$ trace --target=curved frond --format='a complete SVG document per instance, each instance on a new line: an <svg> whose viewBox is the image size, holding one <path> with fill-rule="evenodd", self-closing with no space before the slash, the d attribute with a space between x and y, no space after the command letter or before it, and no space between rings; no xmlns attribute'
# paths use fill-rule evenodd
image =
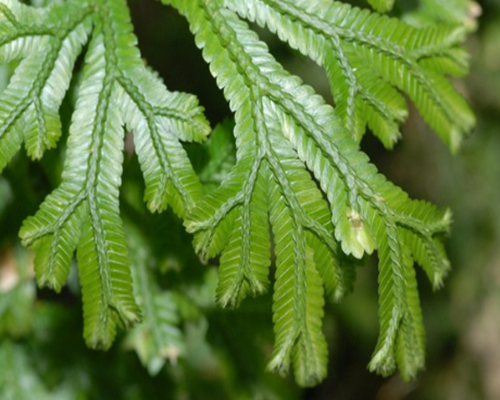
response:
<svg viewBox="0 0 500 400"><path fill-rule="evenodd" d="M315 266L313 250L307 245L306 233L294 214L285 204L286 198L279 190L279 185L274 185L274 191L270 194L271 218L275 240L276 264L276 281L273 300L273 319L275 331L275 344L268 369L282 373L287 373L289 364L293 363L296 378L298 383L303 386L309 386L319 383L326 375L327 353L326 343L322 331L322 324L324 300L323 283Z"/></svg>
<svg viewBox="0 0 500 400"><path fill-rule="evenodd" d="M168 359L174 365L179 357L185 353L184 338L178 326L179 320L176 302L171 292L162 291L156 282L149 260L152 250L139 231L130 224L126 224L127 237L129 241L132 265L132 275L134 279L134 295L143 311L143 321L131 330L126 340L126 345L135 349L142 363L148 370L151 375L157 375Z"/></svg>
<svg viewBox="0 0 500 400"><path fill-rule="evenodd" d="M177 0L171 2L189 21L197 43L235 113L235 134L237 149L237 164L220 188L203 199L186 220L187 229L195 235L195 246L200 253L211 257L222 251L219 297L223 305L239 303L247 293L260 293L265 285L267 251L261 250L258 256L252 253L252 246L267 246L267 237L258 231L253 221L252 206L268 211L274 237L277 268L273 307L276 342L269 368L285 372L292 363L299 383L308 387L324 378L326 349L321 331L323 285L336 301L350 288L353 265L339 250L358 258L375 250L379 252L381 332L378 345L370 367L383 374L392 373L397 364L405 377L412 377L423 365L423 332L412 260L419 261L434 282L448 268L444 259L437 257L435 242L447 228L450 218L427 203L410 201L406 194L385 180L369 162L331 107L298 79L289 75L272 57L265 46L242 20L224 6L227 2L199 0L188 4ZM267 184L267 203L262 199L260 182ZM258 14L259 7L253 7L257 22L266 16Z"/></svg>
<svg viewBox="0 0 500 400"><path fill-rule="evenodd" d="M6 89L0 94L0 170L2 170L19 149L24 140L28 154L33 158L41 158L45 150L55 146L61 134L61 124L58 111L70 83L72 68L90 31L89 8L69 3L38 10L21 4L16 0L0 1L0 62L4 63L20 59L20 63Z"/></svg>
<svg viewBox="0 0 500 400"><path fill-rule="evenodd" d="M130 326L140 320L140 312L134 297L127 246L119 210L119 191L121 184L125 126L133 131L138 155L146 182L146 200L152 211L160 211L170 204L178 215L183 215L201 194L201 186L181 145L178 140L202 141L210 129L195 98L186 94L168 92L160 80L143 65L132 28L126 2L121 0L107 0L82 9L80 20L77 25L74 20L78 14L66 10L71 17L63 16L65 4L80 4L71 2L41 10L41 14L54 21L54 32L48 31L40 40L58 49L51 52L47 62L47 49L21 43L22 51L10 51L13 55L21 57L22 61L4 94L14 85L20 85L30 79L41 87L40 111L46 105L52 117L43 119L36 105L29 104L35 94L24 88L26 94L14 87L20 103L11 106L19 115L8 115L15 135L23 130L29 152L38 152L38 144L47 142L44 134L60 123L56 121L59 106L70 79L74 61L87 37L91 35L71 127L61 185L44 202L35 216L26 219L20 234L24 244L36 250L35 268L38 284L60 291L66 281L73 255L76 248L83 298L85 339L91 347L108 348L112 343L118 326ZM16 2L8 2L15 16L18 9L33 13L38 11L21 6ZM6 123L2 128L9 134L4 140L15 141L18 148L22 139L8 132ZM9 157L18 149L10 144ZM2 153L1 162L8 163L8 158Z"/></svg>
<svg viewBox="0 0 500 400"><path fill-rule="evenodd" d="M470 27L464 27L463 0L459 17L443 11L444 26L416 27L391 17L330 0L164 0L187 18L196 43L234 113L234 124L217 128L205 149L210 159L197 175L181 142L203 143L211 130L195 95L168 91L159 76L143 64L126 0L69 0L41 8L28 7L18 0L0 0L0 63L12 65L13 73L0 96L0 172L24 145L31 159L40 159L46 150L55 147L63 129L59 110L71 82L76 61L85 52L69 133L61 184L45 200L36 214L26 219L20 233L23 243L35 251L35 273L38 284L60 291L66 283L75 251L82 289L85 339L90 347L109 349L119 327L128 327L144 319L128 339L152 374L157 373L169 358L173 363L185 348L178 321L175 293L162 291L154 281L147 261L148 246L133 229L127 238L119 212L126 130L133 136L133 143L127 141L126 152L137 157L145 182L144 198L150 212L161 212L170 207L194 236L194 248L202 258L220 257L220 274L215 296L220 306L237 306L247 297L268 292L273 281L273 318L275 341L268 368L283 374L292 367L299 385L312 386L323 380L327 370L327 345L322 331L325 297L338 302L353 288L357 265L367 255L378 252L378 268L380 333L369 368L386 376L399 369L404 379L412 379L424 364L425 339L414 264L420 265L435 289L440 286L450 267L442 241L451 221L451 213L422 201L411 200L405 192L384 179L358 145L368 127L390 149L400 136L399 128L409 113L404 95L411 99L425 120L454 152L475 123L471 110L449 80L449 76L463 76L468 69L468 55L461 46ZM335 110L298 78L286 72L243 18L269 29L288 44L326 69L335 103ZM201 291L187 295L198 305L207 304L213 295L215 276L211 271ZM428 9L437 10L441 0L421 0L421 9L405 17L415 22ZM390 11L395 0L367 0L376 11ZM0 362L10 359L13 353L8 348ZM132 244L130 258L126 240Z"/></svg>
<svg viewBox="0 0 500 400"><path fill-rule="evenodd" d="M426 121L452 150L456 151L463 136L469 133L475 124L474 116L466 103L444 76L462 74L467 67L467 59L459 46L465 38L466 30L461 26L430 26L418 29L398 20L329 0L298 1L282 0L225 0L224 4L244 17L269 29L302 53L310 57L326 69L336 105L336 112L355 140L360 141L367 124L386 147L391 148L399 136L399 125L406 119L407 109L405 102L398 90L408 95ZM376 8L387 8L391 2L372 1ZM436 63L444 68L435 68Z"/></svg>

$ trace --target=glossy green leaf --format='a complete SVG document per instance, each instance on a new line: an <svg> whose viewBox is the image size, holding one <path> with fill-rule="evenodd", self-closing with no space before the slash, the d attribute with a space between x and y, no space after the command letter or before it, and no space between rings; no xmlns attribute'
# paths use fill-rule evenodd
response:
<svg viewBox="0 0 500 400"><path fill-rule="evenodd" d="M121 0L95 1L72 1L35 9L13 0L0 1L0 61L19 60L19 65L0 99L0 167L5 167L24 141L28 152L34 158L40 158L46 149L54 147L61 133L59 108L69 86L76 59L86 44L85 62L71 124L61 185L44 201L36 215L26 220L20 233L23 243L36 251L35 268L38 284L60 291L66 281L76 248L82 290L86 341L92 347L107 348L111 345L118 325L129 326L140 320L140 312L133 295L128 252L119 211L119 202L124 146L124 127L134 132L135 147L146 181L145 199L152 211L162 211L169 205L182 217L201 194L201 186L179 141L202 141L210 130L195 97L185 94L168 92L158 77L144 66L133 34L127 3Z"/></svg>
<svg viewBox="0 0 500 400"><path fill-rule="evenodd" d="M398 368L404 379L412 379L424 365L425 341L414 263L420 264L435 289L440 286L450 267L442 241L449 228L451 214L425 202L413 200L381 175L358 146L368 126L387 148L393 147L408 113L405 95L453 152L474 125L474 115L447 77L466 74L468 58L461 45L468 30L463 24L420 27L332 0L163 0L187 18L196 43L234 114L234 129L223 126L206 146L209 160L197 175L181 142L202 143L211 131L195 96L168 91L158 75L143 65L126 0L70 0L35 9L15 0L0 0L0 63L11 65L14 72L0 96L0 171L24 145L31 159L40 159L46 150L55 147L63 129L59 110L72 79L77 59L82 61L60 186L47 197L36 214L25 221L20 233L23 243L35 251L35 273L38 284L60 291L66 283L75 250L83 298L84 336L90 347L109 349L120 326L130 327L143 319L129 339L152 374L160 371L166 359L175 360L184 350L176 306L179 295L159 288L146 260L147 245L131 233L132 263L120 214L123 154L136 155L145 181L144 199L150 212L161 212L170 207L194 236L194 247L203 260L220 255L220 272L216 294L219 305L237 307L246 297L262 294L273 288L274 345L268 369L285 374L292 366L299 385L314 386L327 376L327 345L322 331L325 297L338 302L353 288L356 267L366 255L378 252L380 334L369 368L387 376ZM336 106L333 108L297 77L284 70L243 18L267 28L290 46L325 67ZM392 9L392 0L369 0L380 13ZM126 131L134 140L126 141Z"/></svg>
<svg viewBox="0 0 500 400"><path fill-rule="evenodd" d="M171 1L188 19L196 41L235 113L237 156L237 164L219 189L205 197L186 219L187 229L195 234L195 248L207 258L222 252L218 298L221 305L237 305L248 294L258 294L266 290L269 260L266 209L269 214L274 238L277 266L274 300L274 317L276 344L270 364L270 369L285 372L293 361L297 381L304 386L314 385L324 377L326 365L326 349L320 328L323 310L323 286L339 301L350 286L353 264L339 250L358 258L377 249L380 260L380 338L370 368L384 374L393 373L397 363L405 378L412 377L423 365L423 331L413 269L413 258L421 262L436 285L449 266L437 244L436 239L447 230L449 217L427 203L410 201L406 194L386 181L358 148L339 117L312 90L290 75L270 56L266 47L242 21L220 1L186 3ZM316 266L315 259L329 264Z"/></svg>
<svg viewBox="0 0 500 400"><path fill-rule="evenodd" d="M456 151L463 137L471 131L475 122L474 116L466 103L444 75L462 75L467 68L467 54L459 46L465 40L466 29L462 26L430 26L419 29L398 20L329 0L302 0L298 1L282 0L224 0L227 7L262 26L266 26L281 39L287 41L293 48L310 57L326 69L336 105L336 113L355 140L360 141L367 125L387 148L391 148L399 137L399 126L406 119L408 112L404 99L399 91L409 96L425 120L440 136L452 151ZM379 7L387 8L390 2L372 1Z"/></svg>

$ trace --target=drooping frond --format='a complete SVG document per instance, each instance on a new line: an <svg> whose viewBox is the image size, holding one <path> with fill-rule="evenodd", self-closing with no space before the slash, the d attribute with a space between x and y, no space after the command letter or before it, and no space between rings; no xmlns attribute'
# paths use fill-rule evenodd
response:
<svg viewBox="0 0 500 400"><path fill-rule="evenodd" d="M178 358L185 352L183 336L178 326L179 320L176 303L172 294L166 291L162 291L156 282L149 261L151 257L151 248L144 239L141 232L131 225L127 224L127 236L130 249L132 265L132 275L134 279L134 295L143 312L143 321L132 329L126 340L128 346L135 349L142 363L148 370L151 375L157 375L167 360L176 364Z"/></svg>
<svg viewBox="0 0 500 400"><path fill-rule="evenodd" d="M83 298L84 336L90 347L109 349L119 326L130 326L145 318L129 338L152 374L183 351L175 302L184 296L163 292L152 278L147 261L148 245L132 231L130 257L119 204L126 130L134 137L127 150L136 155L145 181L144 199L151 213L172 209L194 236L194 246L203 259L220 255L220 273L216 294L220 306L236 306L248 296L265 293L274 281L273 312L275 343L268 369L285 374L292 365L299 385L311 387L326 376L327 346L322 330L325 297L337 302L352 289L357 264L366 254L378 253L380 335L369 368L386 376L398 368L404 379L411 379L424 364L424 333L414 266L418 262L435 288L440 286L450 266L441 239L447 232L452 216L428 203L413 200L379 174L358 145L368 126L387 148L393 147L408 112L404 96L409 97L427 122L454 151L474 124L474 116L447 78L465 74L468 58L461 46L468 29L447 24L464 18L442 13L447 26L416 27L393 18L331 0L164 0L187 18L195 40L234 113L234 127L219 126L205 149L209 158L197 176L181 142L203 142L211 130L194 95L170 92L141 59L126 0L69 0L41 8L28 7L17 0L0 0L0 64L8 64L14 72L0 96L0 172L24 145L31 159L40 159L46 150L55 147L62 131L59 110L71 82L76 61L85 50L69 132L61 185L45 199L38 212L24 222L20 235L25 245L36 251L35 272L38 284L60 291L67 280L75 249ZM284 70L242 18L267 28L326 69L335 103L335 110L293 75ZM209 303L215 278L212 272L199 293L190 293L188 301ZM422 8L407 18L438 9L439 0L421 0ZM384 12L393 8L394 0L368 0L374 9ZM275 279L270 278L271 260L275 260ZM0 364L11 356L6 350L0 354Z"/></svg>
<svg viewBox="0 0 500 400"><path fill-rule="evenodd" d="M449 217L429 204L410 200L406 194L385 180L368 161L330 106L297 78L289 75L273 58L254 32L220 1L197 0L189 3L169 0L188 20L195 39L235 114L236 127L237 163L220 188L206 196L186 219L186 226L195 236L195 247L206 258L222 252L218 301L223 305L236 305L249 294L259 294L268 288L269 251L268 218L271 224L274 238L277 268L273 307L276 343L269 368L284 373L292 362L298 382L306 386L319 382L325 376L326 348L321 331L323 285L335 300L340 299L349 286L353 264L341 255L340 249L358 258L377 249L379 254L381 334L370 368L384 374L392 373L397 365L406 378L412 377L423 364L423 332L412 260L421 262L434 284L439 283L448 267L438 237L448 229Z"/></svg>
<svg viewBox="0 0 500 400"><path fill-rule="evenodd" d="M0 5L0 61L4 63L16 60L19 64L7 87L0 96L0 168L4 167L24 143L32 158L40 158L46 149L54 147L61 133L59 108L68 88L76 59L87 43L87 51L75 109L72 119L62 183L45 201L35 216L26 220L20 233L23 243L36 251L35 267L38 284L60 291L67 278L73 254L76 248L82 289L86 340L91 347L107 348L111 345L118 325L128 326L140 320L140 312L134 299L127 247L119 212L119 191L121 183L125 127L134 132L135 146L146 182L145 198L151 211L163 211L169 204L178 215L183 216L201 194L201 186L179 141L202 141L210 130L196 99L190 95L168 92L160 80L143 65L132 30L128 8L124 0L90 1L72 1L39 9L28 7L15 0L1 0Z"/></svg>
<svg viewBox="0 0 500 400"><path fill-rule="evenodd" d="M440 136L452 151L456 151L463 136L470 132L475 122L474 117L466 103L444 75L461 76L467 70L467 54L459 46L465 38L466 30L461 26L431 26L421 29L410 26L398 20L329 0L224 0L225 5L246 18L268 28L295 49L310 57L327 70L336 107L335 111L355 140L359 141L364 133L367 124L386 147L391 148L399 136L399 126L407 117L407 107L400 92L407 94L427 122ZM375 1L380 6L386 2Z"/></svg>
<svg viewBox="0 0 500 400"><path fill-rule="evenodd" d="M1 171L25 142L28 153L32 158L40 159L46 149L54 147L61 134L61 125L59 117L59 109L69 85L75 61L88 37L91 25L89 8L73 2L38 10L21 4L16 0L2 0L0 4L0 63L4 64L13 61L21 61L5 90L0 94L0 169Z"/></svg>

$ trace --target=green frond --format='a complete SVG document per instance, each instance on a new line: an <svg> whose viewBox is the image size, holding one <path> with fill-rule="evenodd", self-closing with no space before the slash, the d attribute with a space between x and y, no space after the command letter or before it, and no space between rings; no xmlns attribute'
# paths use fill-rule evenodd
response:
<svg viewBox="0 0 500 400"><path fill-rule="evenodd" d="M399 137L398 128L408 113L402 97L393 89L398 89L410 97L426 121L452 150L456 151L462 138L471 131L475 123L474 116L464 100L442 74L449 73L460 73L464 67L464 57L456 55L467 31L462 27L437 27L415 28L398 20L329 0L300 1L280 0L225 0L226 6L248 19L268 28L293 48L310 57L327 70L338 115L355 140L360 141L367 124L389 149ZM388 2L376 1L376 6L389 5ZM442 70L432 68L437 63L442 66Z"/></svg>
<svg viewBox="0 0 500 400"><path fill-rule="evenodd" d="M228 119L215 127L204 147L208 154L208 162L198 174L201 182L204 186L206 192L210 192L218 187L229 173L236 162L235 155L235 145L233 136L234 122Z"/></svg>
<svg viewBox="0 0 500 400"><path fill-rule="evenodd" d="M431 239L426 238L414 233L410 230L403 230L404 242L410 247L414 260L422 267L435 290L441 287L444 279L450 270L450 263L446 254L444 246L442 242L435 238Z"/></svg>
<svg viewBox="0 0 500 400"><path fill-rule="evenodd" d="M280 307L279 295L282 276L298 276L294 285L287 278L285 287L292 285L296 295L293 301L287 296L283 300L289 308L304 307L299 315L287 315L287 320L281 325L275 312L276 354L270 364L271 369L285 371L293 361L297 379L304 385L312 385L322 379L325 373L326 349L321 332L321 321L323 302L323 281L314 263L314 257L323 262L320 269L328 291L335 300L339 300L346 291L347 284L338 257L338 247L333 237L330 210L321 193L288 141L283 135L284 125L279 123L284 117L278 101L266 93L263 82L259 82L264 76L257 62L255 67L249 62L243 67L245 52L235 49L226 49L221 43L234 43L255 52L255 56L266 62L285 79L285 72L278 69L262 43L258 42L254 34L230 12L217 9L212 4L203 4L205 12L214 20L198 19L192 29L199 34L195 37L199 46L203 44L205 58L212 61L211 68L236 114L235 132L238 162L220 188L205 197L187 218L186 225L189 231L195 234L195 248L205 256L213 256L222 251L218 299L224 305L237 305L248 293L257 294L267 287L269 240L267 232L267 212L272 210L272 205L267 203L265 192L280 193L284 211L271 218L278 263L278 274L275 292L275 309ZM234 36L220 41L211 31L208 22ZM309 295L299 287L309 280ZM303 260L307 248L309 252L308 263ZM280 254L278 248L284 245L284 254ZM280 220L288 214L289 222ZM287 253L296 251L294 258ZM267 89L278 86L273 83ZM242 58L234 61L235 56ZM288 225L293 222L293 229Z"/></svg>
<svg viewBox="0 0 500 400"><path fill-rule="evenodd" d="M477 20L482 12L481 6L478 2L469 0L419 0L416 7L410 7L406 8L405 2L399 2L404 11L402 18L409 23L416 26L443 25L463 25L467 30L472 31L477 30Z"/></svg>
<svg viewBox="0 0 500 400"><path fill-rule="evenodd" d="M118 35L116 52L111 61L115 62L120 86L124 93L121 112L129 129L133 131L136 149L146 182L145 200L151 211L164 211L169 204L177 215L184 216L187 209L191 208L196 200L201 194L201 186L183 149L178 140L203 141L210 131L209 127L196 98L190 95L168 92L160 80L145 68L137 48L137 42L126 6L122 1L114 1L111 5L113 32Z"/></svg>
<svg viewBox="0 0 500 400"><path fill-rule="evenodd" d="M399 226L403 241L409 248L415 261L422 267L428 277L434 288L439 288L442 284L444 278L450 269L450 265L441 240L448 232L451 221L451 214L449 210L440 210L429 202L410 200L407 194L392 185L385 183L383 187L378 187L380 195L393 209L395 218Z"/></svg>
<svg viewBox="0 0 500 400"><path fill-rule="evenodd" d="M151 251L150 247L136 227L127 223L126 228L132 265L132 274L134 282L134 295L143 312L143 321L130 331L126 340L126 346L135 349L143 365L147 368L150 375L157 375L168 360L174 365L185 352L184 338L178 326L179 322L179 317L174 296L169 292L161 290L157 283L149 262Z"/></svg>
<svg viewBox="0 0 500 400"><path fill-rule="evenodd" d="M369 368L385 375L394 372L397 364L405 377L412 377L423 365L423 332L413 267L413 260L420 262L435 285L441 280L448 265L437 244L450 223L449 215L424 202L411 201L405 193L385 180L362 152L337 114L311 89L284 71L245 23L223 5L243 5L239 2L200 1L187 4L179 1L171 2L189 21L197 43L235 113L235 133L238 162L221 187L205 197L189 216L186 224L190 232L195 233L195 248L204 255L213 256L222 251L219 297L229 296L236 305L248 291L241 276L251 276L252 254L249 250L254 242L264 242L266 237L253 237L249 206L255 199L257 177L264 167L269 171L269 210L277 260L277 272L273 306L276 342L269 368L282 372L287 371L292 360L299 384L308 385L323 379L326 352L320 330L322 310L323 285L334 300L339 300L352 285L354 264L338 251L359 258L379 250L380 338ZM387 107L400 121L406 112L401 99L388 80L370 81L369 71L360 70L359 81L370 88L371 103ZM341 19L350 19L365 40L374 40L377 33L386 45L392 36L363 25L361 20L382 22L379 16L332 3L342 15L333 15L333 8L326 10L341 26ZM392 144L397 124L387 125L385 117L371 115L361 103L368 124L378 124L382 140ZM429 52L446 38L441 34L418 35L420 42L407 45L407 51ZM255 2L248 2L241 13L260 23L273 13L273 7L261 7ZM279 14L286 16L295 6L278 0L265 4L282 5ZM411 29L385 18L385 23L397 30ZM311 15L324 16L319 10L302 5ZM353 43L346 43L347 54L354 54ZM286 32L295 32L288 23ZM302 31L293 38L304 37ZM384 96L397 98L383 101Z"/></svg>
<svg viewBox="0 0 500 400"><path fill-rule="evenodd" d="M349 65L347 60L340 58L346 56L345 51L341 54L342 49L332 49L325 47L324 54L324 65L331 84L331 88L336 104L335 112L339 116L356 140L360 141L364 133L367 124L385 147L391 149L400 136L399 126L407 117L408 113L404 99L393 87L384 81L357 58L355 52L350 52L349 57L359 63L353 71L349 71ZM356 96L356 89L358 85L365 89Z"/></svg>
<svg viewBox="0 0 500 400"><path fill-rule="evenodd" d="M178 140L180 138L198 141L203 140L207 133L207 126L204 122L194 97L179 93L173 94L165 91L158 101L157 105L146 100L147 86L140 79L142 74L145 82L154 88L154 82L147 82L147 71L143 69L135 72L134 76L139 82L125 81L119 95L122 100L121 109L127 126L134 134L134 142L146 183L146 190L144 198L151 211L164 211L169 204L178 216L184 216L187 209L192 207L202 193L200 182L196 176L184 150ZM199 130L197 125L201 126L204 130ZM191 117L186 117L191 112Z"/></svg>
<svg viewBox="0 0 500 400"><path fill-rule="evenodd" d="M21 61L7 87L0 96L0 169L1 171L19 149L24 140L28 154L33 158L41 158L45 150L55 146L61 134L61 124L58 111L70 83L72 69L90 30L90 22L88 18L88 9L69 3L40 10L36 10L13 0L0 3L0 62L4 63L16 60Z"/></svg>
<svg viewBox="0 0 500 400"><path fill-rule="evenodd" d="M332 302L340 302L346 294L352 291L356 275L356 264L346 257L338 254L333 254L331 251L317 236L310 232L306 232L307 240L307 244L310 249L316 268L322 279L326 294Z"/></svg>
<svg viewBox="0 0 500 400"><path fill-rule="evenodd" d="M124 126L133 131L137 151L146 182L145 198L151 211L161 211L169 204L177 214L182 216L202 193L201 185L178 139L202 142L210 129L194 96L168 92L159 79L143 65L134 35L126 2L121 0L108 0L88 6L83 2L71 2L38 10L22 6L15 2L2 3L11 28L6 35L15 29L41 37L38 42L5 43L4 60L22 58L21 62L2 96L9 96L0 110L0 116L4 121L0 135L0 164L4 166L20 147L24 138L29 154L39 157L46 148L52 147L60 134L58 110L70 81L75 60L90 35L85 63L71 124L61 186L47 197L35 216L27 219L20 232L23 243L36 251L35 268L38 284L60 291L67 279L75 248L83 294L84 336L89 346L106 349L111 346L118 326L129 327L140 320L140 310L135 301L126 240L119 211L119 204L124 144ZM37 13L51 21L40 27L33 23L22 25L23 12L34 14L25 18L29 21Z"/></svg>
<svg viewBox="0 0 500 400"><path fill-rule="evenodd" d="M424 365L425 338L414 264L420 265L435 289L440 286L450 267L442 241L451 224L451 213L422 201L411 200L405 192L384 179L358 145L368 127L388 149L400 138L400 126L409 116L405 96L410 98L427 122L454 152L476 121L468 106L447 78L466 74L469 56L461 46L467 32L462 14L455 19L452 12L443 13L443 20L462 23L454 25L416 27L393 18L331 0L164 0L187 18L196 43L234 113L234 123L217 127L205 149L210 160L196 173L181 142L203 143L211 130L195 95L168 91L158 74L143 65L126 0L69 0L41 8L28 7L17 0L0 0L0 63L13 65L13 74L0 96L0 172L24 145L30 158L40 159L46 150L55 147L62 131L59 110L71 82L76 60L86 51L71 122L61 185L45 199L35 215L26 219L20 232L22 243L35 251L35 273L38 284L60 291L66 283L75 251L83 297L84 336L89 347L109 349L119 328L138 324L127 339L152 374L158 373L168 358L173 363L184 351L184 339L178 326L181 297L156 285L147 257L151 250L132 226L125 236L119 203L126 131L132 132L133 142L126 150L136 155L145 181L144 199L150 212L162 212L170 206L193 235L194 248L203 259L221 256L216 299L221 306L238 306L248 295L255 296L270 290L272 249L276 259L273 300L274 348L267 368L284 374L292 366L299 385L314 386L327 375L327 346L322 330L325 296L338 303L353 287L358 263L377 251L380 333L369 368L385 376L398 369L404 379L412 379ZM325 67L335 104L334 109L297 77L286 72L243 18L267 28L292 47ZM213 298L215 275L210 271L201 292L183 300L202 306ZM376 11L385 12L392 8L395 0L367 0ZM415 17L442 0L421 0L422 8L406 18ZM10 357L9 348L0 354L0 364Z"/></svg>
<svg viewBox="0 0 500 400"><path fill-rule="evenodd" d="M268 367L272 371L287 373L291 363L293 363L296 380L302 386L313 386L322 380L326 375L327 347L322 331L322 324L324 300L322 281L315 266L313 253L307 245L306 235L293 213L286 205L285 198L279 190L279 185L275 185L273 191L270 195L271 209L271 220L275 242L276 264L276 280L273 301L273 317L275 336L275 344Z"/></svg>
<svg viewBox="0 0 500 400"><path fill-rule="evenodd" d="M267 200L268 172L262 167L263 171L259 172L250 199L236 208L237 217L234 222L234 228L230 238L222 253L220 261L220 273L219 278L220 282L217 292L218 302L224 306L229 304L233 305L238 304L246 295L248 291L257 294L266 292L269 286L268 278L270 262L270 255L269 232L267 210Z"/></svg>
<svg viewBox="0 0 500 400"><path fill-rule="evenodd" d="M84 203L74 205L72 199L73 194L69 185L62 185L57 191L50 195L42 205L35 218L30 218L26 220L22 228L21 235L24 244L29 246L36 252L35 261L35 271L38 285L42 287L50 287L59 293L66 281L69 273L74 253L82 232L82 226L88 214L88 205ZM65 221L63 216L67 210L72 210L72 214ZM46 233L39 237L38 232ZM54 229L47 229L47 227L57 227Z"/></svg>
<svg viewBox="0 0 500 400"><path fill-rule="evenodd" d="M57 236L61 241L70 240L77 243L77 256L83 295L85 329L84 336L91 347L109 348L115 335L117 324L131 325L139 319L139 311L134 301L125 239L119 215L118 197L123 157L123 135L122 122L117 107L110 101L117 96L113 82L106 73L106 51L103 34L97 34L90 43L78 99L72 122L62 185L56 192L62 192L66 186L71 187L74 194L60 211L51 227L52 232L30 231L30 227L38 224L47 226L42 219L41 211L33 218L33 222L25 224L21 232L21 237L28 244L37 240L46 240L47 234ZM77 207L84 207L86 211L80 237L72 238L73 232L61 230L76 213ZM54 197L49 197L44 204L46 209L53 207ZM52 253L56 258L60 248L53 241ZM70 260L73 249L69 249L66 259Z"/></svg>
<svg viewBox="0 0 500 400"><path fill-rule="evenodd" d="M386 12L390 11L393 7L395 0L368 0L369 4L377 11L380 12Z"/></svg>
<svg viewBox="0 0 500 400"><path fill-rule="evenodd" d="M404 299L406 288L406 283L403 275L404 263L408 262L407 251L398 240L397 228L393 226L384 227L384 221L373 212L370 226L375 237L380 238L378 245L379 271L379 312L380 330L378 342L373 356L369 366L370 370L375 371L385 376L394 373L396 366L395 342L402 323L402 317L405 307Z"/></svg>
<svg viewBox="0 0 500 400"><path fill-rule="evenodd" d="M267 216L267 190L268 172L265 166L252 167L243 160L238 163L230 176L222 183L221 187L201 201L186 221L186 225L189 232L195 233L194 243L195 249L205 257L212 257L222 251L219 282L217 293L218 302L224 306L236 306L250 293L254 295L264 293L269 285L268 277L270 261L270 249ZM245 174L239 174L244 170Z"/></svg>
<svg viewBox="0 0 500 400"><path fill-rule="evenodd" d="M403 276L406 283L405 293L406 307L402 316L401 326L398 335L396 347L396 359L397 365L403 379L407 381L414 379L418 371L424 367L425 359L425 333L421 310L415 273L410 259L404 266L403 272Z"/></svg>
<svg viewBox="0 0 500 400"><path fill-rule="evenodd" d="M193 243L196 251L205 259L214 257L222 251L227 243L234 227L234 221L237 217L237 213L234 208L243 201L242 187L251 166L251 158L239 161L229 175L217 190L205 196L186 218L185 224L188 231L195 234Z"/></svg>

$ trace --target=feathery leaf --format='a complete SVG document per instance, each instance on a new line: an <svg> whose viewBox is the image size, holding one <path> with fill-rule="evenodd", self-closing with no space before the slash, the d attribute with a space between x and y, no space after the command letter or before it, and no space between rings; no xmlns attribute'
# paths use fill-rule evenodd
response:
<svg viewBox="0 0 500 400"><path fill-rule="evenodd" d="M204 198L186 220L187 229L195 235L195 248L207 258L222 252L218 298L222 305L237 305L248 293L257 294L267 289L268 243L265 210L269 213L274 237L277 267L273 308L276 342L269 368L282 372L293 362L296 378L301 385L308 386L319 382L325 375L326 349L321 331L323 285L338 301L349 288L354 263L341 254L340 249L358 258L377 249L379 254L380 308L381 329L379 341L370 368L383 374L392 373L397 364L405 377L412 377L423 365L423 331L414 276L412 254L419 261L432 279L438 281L448 266L443 257L436 257L436 240L447 228L449 217L427 203L411 201L406 194L386 181L369 162L331 107L295 77L289 75L272 57L265 46L242 20L224 6L229 2L200 0L189 3L169 0L188 20L195 39L235 114L236 127L237 163L221 187ZM247 2L250 19L263 22L273 7L264 9L254 2ZM313 15L325 15L318 8ZM316 266L317 261L330 263ZM358 12L352 12L355 21Z"/></svg>
<svg viewBox="0 0 500 400"><path fill-rule="evenodd" d="M177 358L185 352L183 336L178 326L179 318L174 297L170 292L162 291L155 281L155 277L148 261L152 250L140 232L132 224L126 224L126 231L130 249L132 265L132 275L134 279L134 295L143 311L143 321L131 330L126 340L127 346L132 347L136 350L141 361L147 368L151 375L156 375L164 365L166 360L170 360L173 364L177 363Z"/></svg>
<svg viewBox="0 0 500 400"><path fill-rule="evenodd" d="M143 65L132 30L128 8L124 0L110 0L95 2L73 1L38 9L25 6L15 0L0 1L0 57L2 62L21 61L0 99L0 167L4 167L25 141L29 155L39 159L46 149L54 146L62 130L58 111L71 79L75 60L89 39L83 73L71 125L62 183L44 202L35 216L26 220L20 234L24 244L36 250L35 268L38 284L60 291L67 278L73 254L76 249L82 287L86 342L92 347L107 348L111 345L118 325L128 326L140 320L139 309L134 299L127 246L119 213L119 191L121 183L124 142L124 126L133 131L137 151L146 182L145 199L152 211L162 211L169 205L182 217L202 193L200 184L179 141L202 141L210 131L195 97L185 94L168 92L160 80Z"/></svg>
<svg viewBox="0 0 500 400"><path fill-rule="evenodd" d="M56 145L62 130L59 109L70 84L76 60L85 48L84 64L71 123L61 185L45 199L38 212L25 221L20 233L23 243L36 251L35 272L38 284L60 291L66 282L75 249L83 294L84 336L90 347L109 349L119 326L129 326L141 320L140 304L144 309L145 324L136 329L134 344L152 373L158 372L167 357L173 359L183 350L173 296L154 285L144 260L147 246L131 238L134 264L131 268L119 204L125 130L132 132L135 143L126 149L136 153L145 182L145 201L151 212L162 212L170 206L194 236L194 247L203 258L220 257L220 274L216 295L221 306L237 306L248 296L269 291L272 249L276 257L273 304L275 343L268 369L284 373L292 366L299 385L311 387L326 376L327 346L321 329L325 295L337 302L352 289L357 263L367 254L378 252L380 334L369 368L386 376L398 368L404 379L411 379L423 367L425 338L413 263L420 264L434 287L439 287L450 266L441 240L448 230L452 215L425 202L413 200L379 174L358 146L368 126L387 148L393 147L408 112L403 94L409 97L427 122L454 151L474 124L474 115L446 77L463 75L467 70L467 53L460 47L468 30L462 26L411 26L399 20L330 0L164 0L187 18L195 40L234 113L234 143L228 139L228 127L216 132L207 147L211 158L199 177L209 185L203 188L180 141L202 143L211 131L195 96L167 91L160 78L142 63L126 0L69 0L41 8L28 7L17 0L0 0L0 63L17 65L7 87L0 94L0 172L24 144L30 157L36 160ZM242 17L268 28L295 49L308 56L326 69L335 103L335 110L277 62ZM393 0L368 0L380 12L391 10ZM137 338L151 333L151 341ZM438 0L423 0L427 5Z"/></svg>
<svg viewBox="0 0 500 400"><path fill-rule="evenodd" d="M298 1L282 0L224 0L226 6L261 26L266 26L293 48L310 57L326 69L336 105L336 112L355 140L360 141L367 124L387 148L391 148L399 136L399 125L406 119L407 109L405 102L398 90L408 95L413 101L423 117L453 151L457 150L461 140L474 127L475 119L467 104L443 75L448 74L462 74L467 67L467 57L459 45L465 39L466 30L461 26L434 26L418 29L398 20L329 0L302 0ZM447 67L442 70L434 69L436 62ZM378 6L386 2L377 1Z"/></svg>

